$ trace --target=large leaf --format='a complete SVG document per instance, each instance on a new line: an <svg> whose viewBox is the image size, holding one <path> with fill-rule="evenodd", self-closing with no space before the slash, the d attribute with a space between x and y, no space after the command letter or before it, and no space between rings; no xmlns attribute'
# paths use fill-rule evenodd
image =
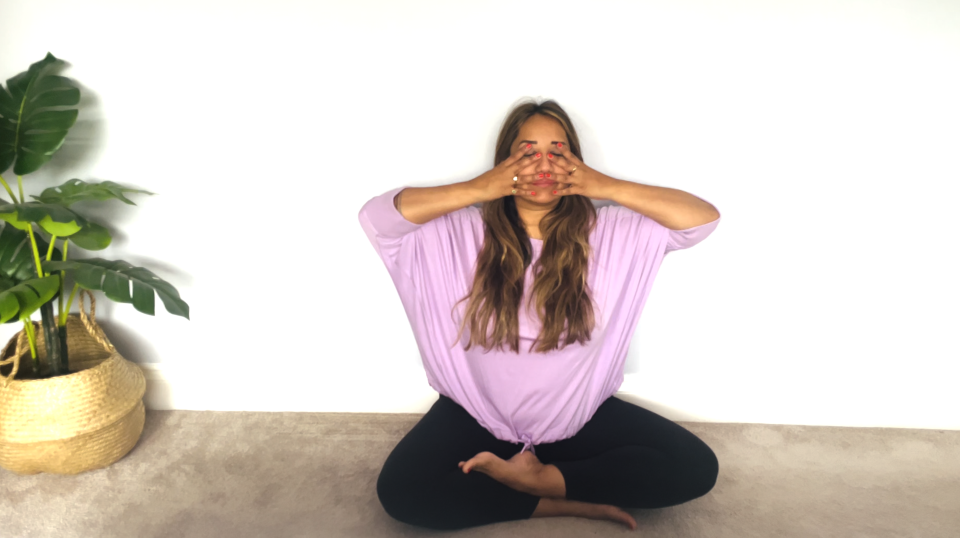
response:
<svg viewBox="0 0 960 538"><path fill-rule="evenodd" d="M22 321L27 319L38 309L53 298L59 290L59 276L52 275L47 277L28 280L0 292L0 323L4 323L15 317Z"/></svg>
<svg viewBox="0 0 960 538"><path fill-rule="evenodd" d="M9 225L4 225L0 231L0 281L9 282L8 286L0 288L3 289L37 277L38 273L35 267L33 250L27 233ZM50 244L39 234L34 234L41 257L45 257ZM63 257L59 249L55 247L53 256L58 259Z"/></svg>
<svg viewBox="0 0 960 538"><path fill-rule="evenodd" d="M0 291L4 291L14 287L20 283L38 278L38 274L35 267L33 251L28 234L10 225L3 225L0 231ZM34 234L42 257L46 254L49 244L40 234ZM62 259L62 252L54 246L54 257ZM12 318L9 322L16 322L18 318Z"/></svg>
<svg viewBox="0 0 960 538"><path fill-rule="evenodd" d="M71 274L76 282L85 289L103 291L107 297L117 302L132 303L135 309L145 314L154 315L154 292L159 295L166 309L169 313L189 319L189 306L180 297L178 292L172 285L161 279L147 269L133 266L123 260L111 261L98 258L91 259L43 262L44 270L50 272L64 270ZM133 290L132 295L130 289L132 283Z"/></svg>
<svg viewBox="0 0 960 538"><path fill-rule="evenodd" d="M0 201L0 220L4 220L25 231L24 222L35 222L49 234L61 237L71 236L86 227L88 223L86 219L68 208L58 204L46 204L38 202L14 203Z"/></svg>
<svg viewBox="0 0 960 538"><path fill-rule="evenodd" d="M59 204L67 206L80 201L118 199L130 205L137 205L124 196L124 193L141 193L151 195L155 194L149 191L127 188L111 181L106 181L98 183L87 183L79 179L71 179L60 186L45 189L40 196L31 196L36 200L48 204Z"/></svg>
<svg viewBox="0 0 960 538"><path fill-rule="evenodd" d="M69 236L69 240L78 246L87 250L101 250L107 248L112 241L112 237L106 228L93 222L88 221L84 227L78 232Z"/></svg>
<svg viewBox="0 0 960 538"><path fill-rule="evenodd" d="M63 109L63 107L74 107L80 103L80 89L68 78L52 74L53 70L63 65L63 61L48 53L44 59L31 65L29 69L8 80L6 90L0 85L0 173L5 172L14 163L14 174L24 175L35 171L48 161L63 143L68 131L75 123L78 113L76 108Z"/></svg>

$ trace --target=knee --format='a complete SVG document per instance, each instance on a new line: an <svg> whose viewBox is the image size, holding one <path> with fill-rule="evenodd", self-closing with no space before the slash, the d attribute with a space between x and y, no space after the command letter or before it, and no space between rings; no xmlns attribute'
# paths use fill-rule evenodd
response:
<svg viewBox="0 0 960 538"><path fill-rule="evenodd" d="M376 485L377 496L386 513L393 518L404 523L412 523L412 508L409 492L404 490L407 482L388 462L381 470Z"/></svg>
<svg viewBox="0 0 960 538"><path fill-rule="evenodd" d="M436 497L434 489L422 483L422 476L420 480L410 470L409 465L401 465L388 461L381 470L376 486L378 498L385 512L392 518L403 523L420 527L442 530L448 529L443 523L436 510L441 504L441 500Z"/></svg>
<svg viewBox="0 0 960 538"><path fill-rule="evenodd" d="M696 497L704 496L714 488L718 478L719 470L719 461L714 451L708 446L704 444L704 448L701 452L695 467L696 471L694 479L693 489Z"/></svg>

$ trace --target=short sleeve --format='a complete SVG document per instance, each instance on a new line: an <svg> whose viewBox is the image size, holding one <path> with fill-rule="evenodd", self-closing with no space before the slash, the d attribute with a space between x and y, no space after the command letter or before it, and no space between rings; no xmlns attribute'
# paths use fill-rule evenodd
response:
<svg viewBox="0 0 960 538"><path fill-rule="evenodd" d="M663 226L649 218L655 227L663 228L666 238L666 245L665 252L686 249L694 246L702 241L714 231L720 222L721 216L718 216L715 220L695 227L679 230L674 230ZM702 200L710 204L710 202L698 196ZM711 203L712 206L716 209L715 205Z"/></svg>
<svg viewBox="0 0 960 538"><path fill-rule="evenodd" d="M402 186L388 191L371 199L363 205L358 214L358 219L363 230L376 251L392 274L397 268L404 237L422 228L425 224L416 224L405 219L394 204L394 198L399 192L408 187Z"/></svg>
<svg viewBox="0 0 960 538"><path fill-rule="evenodd" d="M471 206L455 211L421 224L412 223L404 218L394 205L394 197L406 187L397 187L367 201L357 215L363 230L385 265L402 295L407 292L421 287L425 281L439 286L438 278L449 278L460 271L453 269L455 261L473 262L469 257L477 249L465 247L476 243L482 236L479 211Z"/></svg>

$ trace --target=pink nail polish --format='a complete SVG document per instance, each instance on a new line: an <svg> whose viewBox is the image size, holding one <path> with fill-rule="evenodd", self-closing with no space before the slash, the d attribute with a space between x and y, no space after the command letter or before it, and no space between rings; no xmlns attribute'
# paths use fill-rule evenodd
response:
<svg viewBox="0 0 960 538"><path fill-rule="evenodd" d="M538 179L542 179L544 177L542 173L540 174L538 174Z"/></svg>
<svg viewBox="0 0 960 538"><path fill-rule="evenodd" d="M552 154L548 154L548 158L551 159L552 159L553 155L552 157Z"/></svg>
<svg viewBox="0 0 960 538"><path fill-rule="evenodd" d="M536 195L536 192L531 192L531 195Z"/></svg>
<svg viewBox="0 0 960 538"><path fill-rule="evenodd" d="M529 149L533 146L531 144L527 144L526 148Z"/></svg>
<svg viewBox="0 0 960 538"><path fill-rule="evenodd" d="M548 172L546 175L547 178L550 178L551 176L550 172L549 174Z"/></svg>
<svg viewBox="0 0 960 538"><path fill-rule="evenodd" d="M557 194L557 191L553 191L553 194Z"/></svg>
<svg viewBox="0 0 960 538"><path fill-rule="evenodd" d="M562 148L563 146L562 142L557 144L558 148Z"/></svg>
<svg viewBox="0 0 960 538"><path fill-rule="evenodd" d="M540 158L541 156L540 152L539 154L538 152L536 155L536 158Z"/></svg>

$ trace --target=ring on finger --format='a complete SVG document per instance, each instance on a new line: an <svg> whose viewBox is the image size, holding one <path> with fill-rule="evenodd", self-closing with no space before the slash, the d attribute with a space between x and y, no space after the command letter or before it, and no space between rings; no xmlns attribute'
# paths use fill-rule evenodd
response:
<svg viewBox="0 0 960 538"><path fill-rule="evenodd" d="M577 169L577 166L574 166L572 170L570 170L569 174L573 174Z"/></svg>
<svg viewBox="0 0 960 538"><path fill-rule="evenodd" d="M516 176L514 176L513 179L514 182L517 182L518 181L518 177Z"/></svg>

